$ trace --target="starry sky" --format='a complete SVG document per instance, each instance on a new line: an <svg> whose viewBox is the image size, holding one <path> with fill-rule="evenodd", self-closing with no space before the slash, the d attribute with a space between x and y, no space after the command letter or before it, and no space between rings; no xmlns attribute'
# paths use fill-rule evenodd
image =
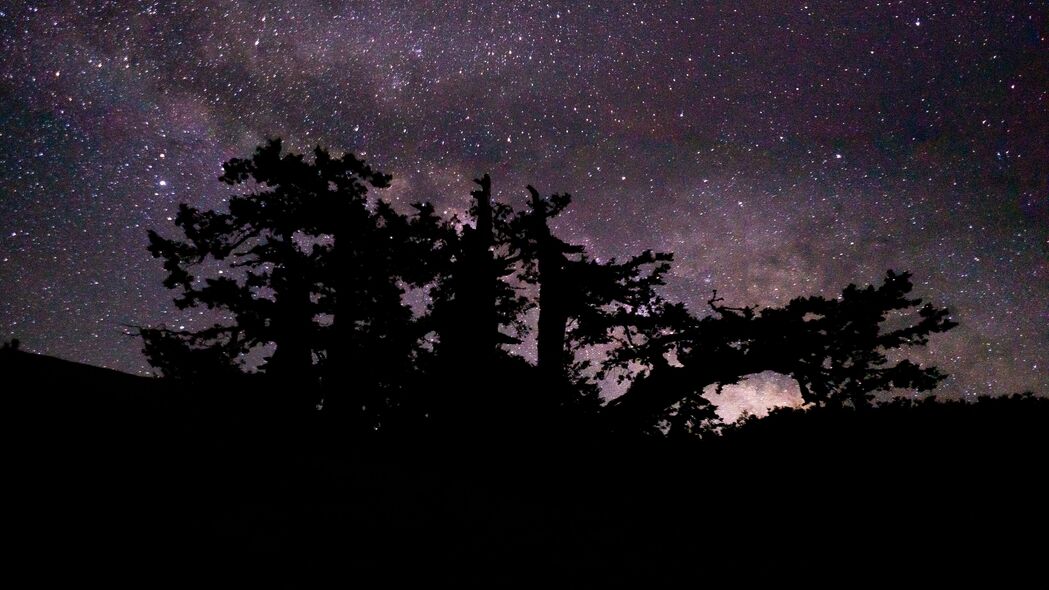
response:
<svg viewBox="0 0 1049 590"><path fill-rule="evenodd" d="M700 312L714 287L731 305L780 305L796 295L833 294L846 284L878 281L888 268L913 271L918 295L949 306L961 326L916 355L953 374L940 388L954 397L1049 388L1049 8L1043 0L976 2L751 1L727 2L343 2L335 0L114 2L0 1L0 338L18 337L29 350L134 372L148 372L137 340L125 334L124 324L184 326L200 319L174 309L160 268L145 250L147 228L175 235L171 218L179 202L217 208L228 192L217 180L223 160L246 155L267 136L280 136L297 151L317 144L358 153L396 178L382 196L401 204L427 199L450 213L463 210L472 177L491 172L498 197L523 204L527 182L545 193L570 191L576 199L556 229L604 258L654 248L677 254L666 294ZM766 378L763 394L789 396L789 386Z"/></svg>

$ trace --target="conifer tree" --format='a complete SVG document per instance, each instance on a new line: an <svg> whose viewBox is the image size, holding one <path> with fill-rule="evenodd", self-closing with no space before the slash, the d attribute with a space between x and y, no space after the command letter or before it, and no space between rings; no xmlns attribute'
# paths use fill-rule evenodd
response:
<svg viewBox="0 0 1049 590"><path fill-rule="evenodd" d="M539 312L537 342L537 369L546 387L560 397L559 405L582 403L593 406L597 398L597 387L585 374L590 361L577 358L577 352L588 347L612 348L614 354L616 343L624 347L634 341L633 334L654 328L665 314L667 307L656 291L669 267L672 255L646 251L623 262L613 259L602 262L589 256L582 245L570 244L556 236L549 224L571 204L570 194L555 194L545 199L530 185L528 209L518 216L516 225L520 256L524 264L523 280L537 286Z"/></svg>
<svg viewBox="0 0 1049 590"><path fill-rule="evenodd" d="M201 210L183 203L175 220L185 239L168 239L150 231L150 252L162 259L169 274L164 285L180 291L175 303L181 308L203 306L223 312L228 321L197 332L143 331L147 349L158 359L208 358L212 364L272 345L273 351L261 369L280 384L299 391L321 388L326 407L370 415L370 423L404 387L403 381L412 369L412 353L420 336L411 311L403 299L405 288L431 282L435 269L433 255L440 222L429 205L416 205L414 216L403 215L382 200L368 201L368 189L386 187L391 179L349 153L337 158L317 147L310 162L301 154L284 153L280 140L270 140L247 159L234 159L224 164L221 182L244 190L230 197L227 212Z"/></svg>
<svg viewBox="0 0 1049 590"><path fill-rule="evenodd" d="M821 406L832 405L865 409L875 401L877 393L901 389L929 391L947 376L936 367L924 367L906 358L890 363L890 355L907 347L926 345L931 334L945 332L956 326L947 309L907 297L913 288L909 273L888 272L880 287L848 285L838 298L802 297L791 300L786 306L761 309L727 307L715 295L708 302L714 313L650 341L650 358L661 358L673 351L677 366L659 362L649 378L636 381L624 395L610 403L606 412L614 424L631 424L642 429L660 421L670 409L710 385L732 384L749 375L771 370L794 378L798 383L805 402Z"/></svg>

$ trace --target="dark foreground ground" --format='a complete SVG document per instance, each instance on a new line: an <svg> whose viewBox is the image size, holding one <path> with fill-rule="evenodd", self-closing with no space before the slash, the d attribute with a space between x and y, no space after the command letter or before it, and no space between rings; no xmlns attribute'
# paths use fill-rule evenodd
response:
<svg viewBox="0 0 1049 590"><path fill-rule="evenodd" d="M990 574L997 585L1018 581L1049 566L1049 491L1045 479L1049 456L1049 402L1033 398L988 401L975 406L949 405L887 408L860 415L850 412L777 414L723 438L698 444L591 437L568 441L538 430L515 443L431 437L353 440L321 423L268 413L233 412L209 394L175 395L161 383L21 353L1 364L8 404L8 509L13 562L25 569L31 586L52 587L57 583L145 587L364 587L446 583L487 587L701 586L728 579L734 585L789 579L849 585L871 581L940 583Z"/></svg>

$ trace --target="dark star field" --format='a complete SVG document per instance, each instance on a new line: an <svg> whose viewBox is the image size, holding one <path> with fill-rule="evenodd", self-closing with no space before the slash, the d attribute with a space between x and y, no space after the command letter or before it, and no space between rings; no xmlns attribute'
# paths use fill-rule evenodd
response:
<svg viewBox="0 0 1049 590"><path fill-rule="evenodd" d="M462 210L474 176L491 172L498 197L523 204L529 182L545 193L570 191L576 199L557 229L603 258L652 248L676 253L667 295L701 311L714 288L733 305L780 305L796 295L835 293L848 283L877 282L888 268L913 271L918 295L950 307L961 327L935 338L917 357L952 374L938 391L952 397L1049 390L1049 7L1044 1L948 2L422 2L418 1L340 2L335 0L134 2L0 2L0 338L18 337L29 350L138 373L150 371L126 325L188 325L201 319L174 309L159 263L145 251L147 228L171 235L178 202L216 208L228 189L217 181L222 161L248 153L268 136L280 136L296 151L318 144L360 154L395 179L380 195L402 205L428 199L449 213ZM757 379L737 403L758 392L790 398L782 379Z"/></svg>

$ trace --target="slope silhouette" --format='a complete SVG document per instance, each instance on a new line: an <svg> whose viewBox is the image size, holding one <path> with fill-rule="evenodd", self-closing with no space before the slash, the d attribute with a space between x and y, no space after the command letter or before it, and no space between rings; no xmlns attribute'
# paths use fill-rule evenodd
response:
<svg viewBox="0 0 1049 590"><path fill-rule="evenodd" d="M490 585L537 583L577 585L692 583L696 569L742 567L758 562L784 576L819 577L807 564L817 553L825 573L829 567L863 568L876 558L882 568L935 566L954 553L979 549L986 559L1005 549L1017 568L1037 557L1027 535L1047 523L1046 507L1039 494L1044 453L1049 446L1049 400L1027 395L964 402L895 402L860 411L845 406L782 411L705 438L592 439L554 447L537 442L526 449L476 444L469 452L436 438L374 438L335 449L322 421L296 426L285 417L202 411L201 400L162 380L140 378L20 352L0 355L2 373L36 385L46 416L24 412L15 436L24 443L13 489L26 488L19 514L46 555L106 571L117 580L129 561L195 575L219 570L266 585L310 585L333 579L351 584L419 581ZM884 555L886 541L922 549ZM71 579L89 569L49 573ZM151 579L173 581L176 577L154 571Z"/></svg>

